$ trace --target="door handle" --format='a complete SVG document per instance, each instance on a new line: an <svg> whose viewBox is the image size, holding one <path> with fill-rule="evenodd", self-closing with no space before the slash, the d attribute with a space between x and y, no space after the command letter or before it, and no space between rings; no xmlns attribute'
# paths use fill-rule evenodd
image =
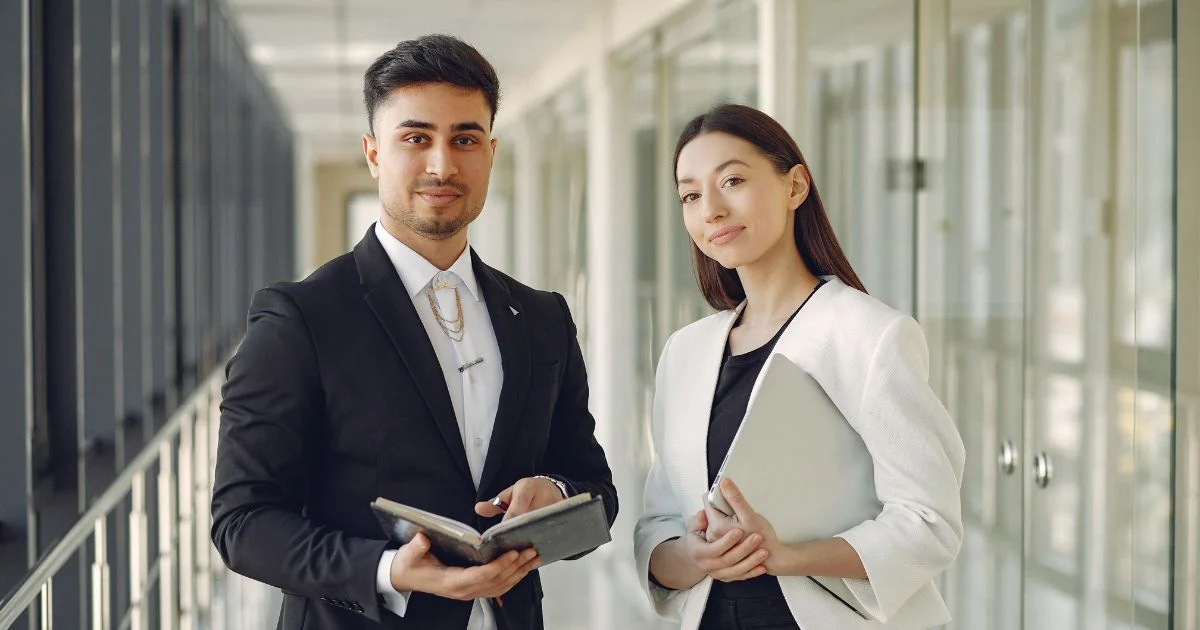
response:
<svg viewBox="0 0 1200 630"><path fill-rule="evenodd" d="M1016 447L1011 440L1005 440L1001 445L999 454L997 460L998 466L1001 472L1007 475L1011 475L1016 469L1018 462L1018 455Z"/></svg>
<svg viewBox="0 0 1200 630"><path fill-rule="evenodd" d="M1043 451L1036 456L1033 463L1034 475L1034 480L1038 487L1044 488L1048 486L1053 474L1052 464L1049 456Z"/></svg>

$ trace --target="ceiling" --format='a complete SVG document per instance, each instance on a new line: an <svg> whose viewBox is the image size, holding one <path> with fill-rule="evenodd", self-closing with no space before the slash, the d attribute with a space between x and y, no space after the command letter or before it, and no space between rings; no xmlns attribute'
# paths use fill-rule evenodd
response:
<svg viewBox="0 0 1200 630"><path fill-rule="evenodd" d="M251 58L260 66L284 105L293 126L315 159L356 159L360 154L360 138L366 127L361 96L362 73L374 59L399 41L431 33L451 33L475 45L495 66L503 86L512 87L534 72L579 30L585 19L609 0L223 0L245 38ZM912 41L916 18L911 0L818 0L811 5L810 32L805 35L816 61L829 54L840 55L884 41ZM1028 0L952 0L951 23L974 24L1021 8ZM725 58L732 52L729 32L711 42ZM704 29L683 23L673 25L673 31L700 38ZM741 51L751 65L758 51L752 34ZM706 65L704 45L692 52L700 66ZM728 22L709 28L730 28Z"/></svg>
<svg viewBox="0 0 1200 630"><path fill-rule="evenodd" d="M399 42L428 33L451 33L474 45L492 62L504 87L533 72L572 35L603 0L347 0L224 0L244 36L252 59L260 66L286 108L293 126L317 159L357 155L365 123L361 86L363 71L379 55Z"/></svg>

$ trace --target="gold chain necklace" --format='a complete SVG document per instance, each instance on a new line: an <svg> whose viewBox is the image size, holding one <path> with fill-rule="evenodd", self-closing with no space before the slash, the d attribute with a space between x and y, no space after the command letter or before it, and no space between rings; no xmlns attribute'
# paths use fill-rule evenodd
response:
<svg viewBox="0 0 1200 630"><path fill-rule="evenodd" d="M460 293L457 286L450 287L454 292L457 310L457 318L449 319L444 316L437 301L434 297L435 289L432 285L427 293L427 298L436 321L446 335L456 342L461 342L465 333L465 322Z"/></svg>

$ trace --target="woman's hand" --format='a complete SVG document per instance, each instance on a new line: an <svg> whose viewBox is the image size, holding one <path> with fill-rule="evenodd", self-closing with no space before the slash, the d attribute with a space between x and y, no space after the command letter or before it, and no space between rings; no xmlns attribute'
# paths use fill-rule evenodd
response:
<svg viewBox="0 0 1200 630"><path fill-rule="evenodd" d="M722 479L720 490L726 502L733 511L734 515L726 515L714 507L705 498L705 510L699 514L704 515L706 523L705 538L710 543L720 539L732 532L739 531L752 538L757 537L766 553L763 564L766 573L773 575L786 575L790 565L784 561L792 550L780 541L774 528L768 520L754 510L731 479Z"/></svg>
<svg viewBox="0 0 1200 630"><path fill-rule="evenodd" d="M729 528L721 536L710 539L706 536L710 525L705 511L700 511L688 520L684 543L686 555L696 566L713 579L729 582L749 579L763 575L767 570L763 563L769 558L769 552L761 547L764 539L760 534L754 533L748 535L740 528Z"/></svg>

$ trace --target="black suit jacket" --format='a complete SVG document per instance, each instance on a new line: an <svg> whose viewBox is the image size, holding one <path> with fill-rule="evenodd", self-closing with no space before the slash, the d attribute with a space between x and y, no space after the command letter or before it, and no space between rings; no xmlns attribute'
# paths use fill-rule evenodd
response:
<svg viewBox="0 0 1200 630"><path fill-rule="evenodd" d="M414 592L402 619L381 606L374 581L381 554L389 546L368 504L381 496L484 528L497 522L475 516L474 506L524 477L541 474L563 480L572 493L589 492L602 497L610 527L617 511L617 500L605 454L595 439L585 369L573 322L561 295L533 290L487 266L472 253L473 268L499 343L504 377L493 434L478 491L472 481L458 425L437 358L408 293L372 229L352 252L333 260L301 282L278 284L256 293L250 307L248 332L226 370L212 506L212 539L229 569L284 590L279 627L288 630L465 628L473 604ZM535 571L506 595L496 617L500 628L541 628L541 584Z"/></svg>

